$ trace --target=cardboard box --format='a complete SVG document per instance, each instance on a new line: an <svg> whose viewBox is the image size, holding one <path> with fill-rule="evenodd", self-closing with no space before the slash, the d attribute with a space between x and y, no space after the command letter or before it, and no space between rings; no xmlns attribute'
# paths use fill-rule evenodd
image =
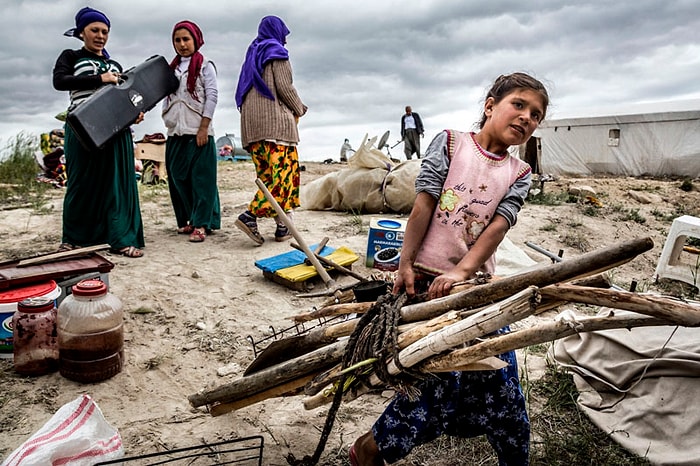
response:
<svg viewBox="0 0 700 466"><path fill-rule="evenodd" d="M399 260L405 232L407 220L401 219L370 218L370 226L366 258L366 265L367 267L385 271L394 271L398 269Z"/></svg>

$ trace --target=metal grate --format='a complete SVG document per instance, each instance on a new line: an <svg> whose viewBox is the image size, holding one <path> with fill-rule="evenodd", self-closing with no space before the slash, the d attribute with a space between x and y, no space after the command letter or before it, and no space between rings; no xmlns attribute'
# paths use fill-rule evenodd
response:
<svg viewBox="0 0 700 466"><path fill-rule="evenodd" d="M95 466L130 463L139 466L167 464L172 465L204 466L237 464L242 465L255 465L262 466L264 440L262 436L253 436L213 443L207 443L200 445L172 450L129 457L97 463Z"/></svg>
<svg viewBox="0 0 700 466"><path fill-rule="evenodd" d="M269 326L272 335L256 340L250 335L245 337L251 344L255 358L272 342L278 340L288 337L301 335L309 332L314 329L325 326L332 323L339 323L355 316L353 314L347 315L348 314L331 317L322 317L315 320L319 323L309 326L302 322L280 330L276 330L273 326Z"/></svg>

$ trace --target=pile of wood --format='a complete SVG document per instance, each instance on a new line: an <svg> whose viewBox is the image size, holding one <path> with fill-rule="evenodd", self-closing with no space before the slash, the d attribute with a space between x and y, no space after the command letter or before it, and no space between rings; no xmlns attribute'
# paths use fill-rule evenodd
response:
<svg viewBox="0 0 700 466"><path fill-rule="evenodd" d="M389 374L397 374L408 368L412 371L435 372L458 370L488 370L503 367L503 362L495 356L506 351L552 341L576 333L618 328L664 325L700 326L700 306L671 297L622 291L610 286L604 272L630 261L636 256L652 249L653 243L650 238L639 238L587 253L577 257L478 285L468 286L444 298L401 306L397 340L398 361L388 361L386 368ZM188 399L193 407L207 407L212 415L217 416L270 398L304 394L306 409L314 409L332 400L332 385L342 374L340 365L351 333L360 319L352 319L341 323L317 328L307 333L275 342L258 356L243 376L229 383L190 395ZM581 303L611 308L606 315L582 317L570 313L540 324L492 337L496 330L566 303ZM325 315L365 312L374 303L346 303L322 308L314 312L296 316L295 320L305 320ZM382 385L370 364L362 368L369 373L369 383L346 393L343 400L352 399L368 391L367 385Z"/></svg>

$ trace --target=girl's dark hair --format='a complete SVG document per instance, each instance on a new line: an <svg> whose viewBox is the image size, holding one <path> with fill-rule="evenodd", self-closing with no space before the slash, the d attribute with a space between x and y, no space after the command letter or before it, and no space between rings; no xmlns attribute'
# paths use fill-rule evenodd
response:
<svg viewBox="0 0 700 466"><path fill-rule="evenodd" d="M494 99L495 103L499 102L505 97L512 92L519 89L528 89L540 93L543 99L544 109L544 114L542 116L542 120L544 119L549 102L549 97L546 88L540 81L525 73L519 72L506 75L502 75L497 78L485 97L485 101L490 97ZM482 111L482 116L479 125L480 130L485 124L487 119L485 114Z"/></svg>

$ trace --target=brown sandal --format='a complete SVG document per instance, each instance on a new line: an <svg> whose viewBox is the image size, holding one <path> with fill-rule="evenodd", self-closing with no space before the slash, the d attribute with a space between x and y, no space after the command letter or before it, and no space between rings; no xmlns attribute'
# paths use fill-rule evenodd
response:
<svg viewBox="0 0 700 466"><path fill-rule="evenodd" d="M194 229L190 235L189 240L191 242L203 242L206 238L206 233L204 228L194 228Z"/></svg>
<svg viewBox="0 0 700 466"><path fill-rule="evenodd" d="M194 227L191 225L186 225L186 226L178 228L177 231L178 234L190 234L194 231Z"/></svg>
<svg viewBox="0 0 700 466"><path fill-rule="evenodd" d="M121 255L125 257L134 258L139 258L144 256L144 252L140 249L133 246L129 246L119 249L111 249L110 252Z"/></svg>

